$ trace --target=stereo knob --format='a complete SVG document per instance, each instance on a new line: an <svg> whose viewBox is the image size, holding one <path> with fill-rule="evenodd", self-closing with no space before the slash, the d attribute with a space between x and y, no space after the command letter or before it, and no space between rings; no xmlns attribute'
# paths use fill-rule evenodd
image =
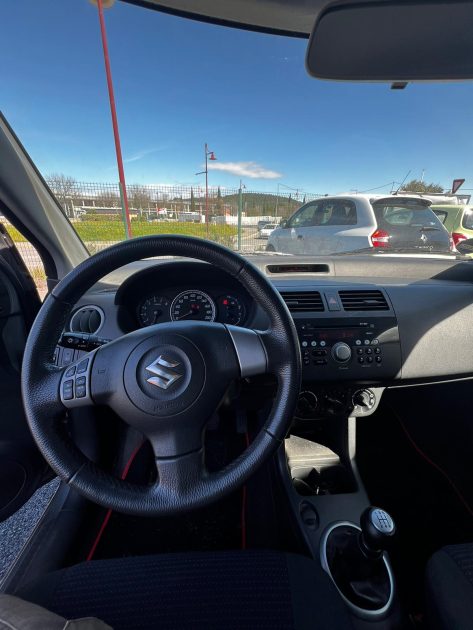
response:
<svg viewBox="0 0 473 630"><path fill-rule="evenodd" d="M346 343L342 342L337 342L332 349L332 353L333 357L336 361L341 363L345 363L349 361L352 355L351 349Z"/></svg>

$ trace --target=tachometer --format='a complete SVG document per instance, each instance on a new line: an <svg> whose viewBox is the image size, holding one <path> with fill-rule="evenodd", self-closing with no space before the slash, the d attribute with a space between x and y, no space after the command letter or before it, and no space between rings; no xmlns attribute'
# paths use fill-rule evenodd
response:
<svg viewBox="0 0 473 630"><path fill-rule="evenodd" d="M245 314L245 308L241 301L237 297L230 295L225 295L218 298L219 321L229 324L238 325L244 320Z"/></svg>
<svg viewBox="0 0 473 630"><path fill-rule="evenodd" d="M138 309L138 317L140 325L144 327L158 323L169 310L170 301L167 297L155 295L156 296L151 296L143 302L141 304Z"/></svg>
<svg viewBox="0 0 473 630"><path fill-rule="evenodd" d="M179 294L173 301L171 307L171 317L172 321L189 320L215 321L216 309L213 301L205 292L198 290L187 290Z"/></svg>

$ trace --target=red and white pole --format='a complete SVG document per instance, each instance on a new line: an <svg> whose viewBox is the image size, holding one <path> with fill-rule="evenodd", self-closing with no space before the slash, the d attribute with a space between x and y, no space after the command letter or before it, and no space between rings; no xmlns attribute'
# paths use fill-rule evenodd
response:
<svg viewBox="0 0 473 630"><path fill-rule="evenodd" d="M111 114L119 178L120 194L126 234L127 239L132 237L132 232L129 209L124 169L122 155L119 131L111 69L103 9L104 7L104 0L91 0L97 4L100 26L104 59ZM105 5L107 8L113 5L113 1L105 0Z"/></svg>

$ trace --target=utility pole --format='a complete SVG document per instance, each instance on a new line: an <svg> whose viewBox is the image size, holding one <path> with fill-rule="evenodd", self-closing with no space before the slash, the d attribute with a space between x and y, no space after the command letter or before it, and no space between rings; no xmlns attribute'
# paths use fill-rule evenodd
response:
<svg viewBox="0 0 473 630"><path fill-rule="evenodd" d="M242 222L243 200L243 195L242 190L244 186L241 179L240 180L239 192L238 211L237 234L237 247L238 251L241 251L241 238Z"/></svg>

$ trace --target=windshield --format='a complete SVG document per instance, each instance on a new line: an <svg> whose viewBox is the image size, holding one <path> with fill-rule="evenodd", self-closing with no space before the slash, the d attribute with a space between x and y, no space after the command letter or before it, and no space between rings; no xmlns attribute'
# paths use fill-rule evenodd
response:
<svg viewBox="0 0 473 630"><path fill-rule="evenodd" d="M246 255L254 253L311 256L358 253L384 254L386 249L415 257L426 253L456 256L449 226L441 222L429 207L430 202L457 203L450 191L452 177L466 176L472 163L468 142L452 142L450 138L463 137L470 115L470 84L409 85L405 90L392 91L387 84L328 83L309 78L304 67L306 41L200 23L118 2L104 11L118 126L113 130L97 7L83 0L64 3L53 0L3 0L2 5L2 110L47 182L69 221L91 254L123 239L152 234L185 234L213 240ZM422 202L398 202L391 198L416 194ZM9 230L16 243L25 239L10 226ZM461 191L463 203L469 196L467 179ZM381 204L372 202L371 194L389 199ZM116 151L116 140L121 141L122 165ZM470 214L464 216L464 226L471 230Z"/></svg>

